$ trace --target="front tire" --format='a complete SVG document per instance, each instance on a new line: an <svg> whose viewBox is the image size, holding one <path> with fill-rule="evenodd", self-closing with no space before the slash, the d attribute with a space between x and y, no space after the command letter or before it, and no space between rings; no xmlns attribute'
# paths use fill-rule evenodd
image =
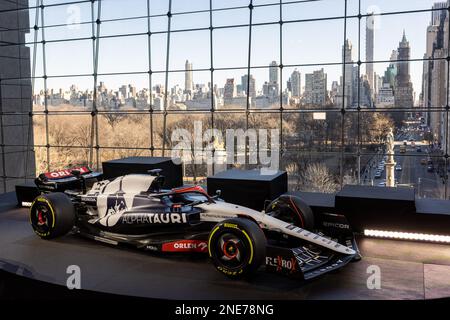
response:
<svg viewBox="0 0 450 320"><path fill-rule="evenodd" d="M266 212L272 216L278 219L292 224L296 226L310 231L314 229L315 224L314 219L314 215L312 210L303 200L296 196L288 195L282 195L267 206Z"/></svg>
<svg viewBox="0 0 450 320"><path fill-rule="evenodd" d="M62 236L71 231L75 223L75 219L76 215L74 206L70 199L63 193L52 193L48 194L42 194L35 199L30 209L30 222L35 233L43 239L51 239Z"/></svg>
<svg viewBox="0 0 450 320"><path fill-rule="evenodd" d="M216 269L227 276L236 279L250 276L258 269L265 259L266 253L266 239L264 233L256 223L248 219L237 218L223 221L214 227L209 236L208 245L209 255Z"/></svg>

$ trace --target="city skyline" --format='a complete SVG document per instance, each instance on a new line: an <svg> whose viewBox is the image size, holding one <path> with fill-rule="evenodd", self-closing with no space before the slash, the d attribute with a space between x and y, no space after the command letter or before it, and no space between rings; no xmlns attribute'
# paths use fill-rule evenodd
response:
<svg viewBox="0 0 450 320"><path fill-rule="evenodd" d="M323 63L342 63L341 51L344 20L330 20L320 24L313 22L287 23L283 26L283 64L317 64L309 67L297 67L303 75L321 68ZM430 12L375 17L374 60L386 62L392 49L396 48L404 28L411 43L411 59L421 59L426 49L426 27L430 20ZM147 36L140 35L132 37L100 39L99 73L120 72L146 72L148 68ZM185 59L190 60L196 68L207 71L194 71L193 76L197 84L210 82L209 30L172 33L169 70L183 70ZM92 74L92 40L47 44L47 74L51 76L70 74ZM248 27L215 30L213 38L214 68L246 67L248 51ZM279 50L279 24L256 26L252 27L252 49L251 62L254 67L266 66L272 60L280 61ZM283 20L290 21L303 18L307 16L325 18L344 15L342 1L318 1L317 3L283 4ZM102 19L112 19L119 16L124 17L142 16L142 12L146 12L146 1L136 0L128 9L112 1L105 1L102 11ZM129 32L147 32L147 19L135 19L123 23L111 22L102 23L101 35L107 36L115 33L124 34L123 27ZM209 26L209 12L173 16L171 30ZM213 26L248 23L248 8L213 12ZM166 34L155 34L152 38L152 71L165 71ZM71 29L65 27L48 29L46 39L75 38L90 34L90 24ZM389 12L401 10L403 1L380 1L361 1L362 12ZM116 88L132 79L136 87L148 87L148 76L142 75L101 76L100 80ZM71 78L49 78L48 88L68 88L74 80L78 87L93 88L92 76ZM254 23L278 21L280 15L274 13L274 6L256 7L273 1L255 1ZM195 1L188 3L173 1L173 12L204 10L209 9L209 1ZM358 18L349 18L347 22L347 35L355 48L354 61L358 61ZM46 24L65 22L68 6L50 8L52 15L46 16ZM421 87L422 62L413 62L411 66L411 75L414 89L417 93ZM242 70L215 71L216 85L224 84L228 78L240 79ZM330 80L338 80L343 71L340 65L332 66L323 66ZM157 33L167 28L167 17L153 17L152 26ZM430 9L434 1L407 1L410 8L423 10ZM213 1L213 8L243 6L247 1ZM256 87L261 88L265 80L263 68L253 68L251 72L256 80ZM176 83L181 85L184 81L182 72L169 73L169 88ZM152 16L166 12L164 1L152 1ZM361 60L365 61L365 17L361 22ZM80 5L81 21L90 21L90 6ZM358 14L357 1L348 0L348 16ZM382 74L389 63L378 63L374 65L374 73ZM164 73L153 73L154 83L164 83ZM36 76L42 75L41 58L38 51ZM295 67L283 71L283 86ZM43 79L36 79L36 91L42 90ZM28 36L28 41L32 41L33 31ZM363 62L361 74L365 74L365 66ZM126 58L130 56L130 47L133 51L132 59ZM77 46L72 54L70 46ZM228 54L230 47L234 50L233 54ZM30 20L34 22L32 9ZM312 26L316 32L308 32ZM330 91L332 81L327 84Z"/></svg>
<svg viewBox="0 0 450 320"><path fill-rule="evenodd" d="M368 68L365 74L357 67L353 58L353 46L350 40L346 40L342 50L346 63L344 67L345 73L339 80L331 79L331 90L329 90L328 76L324 69L315 70L311 73L302 74L296 67L289 76L285 84L280 83L280 69L277 61L271 61L268 67L264 69L267 73L262 87L257 87L255 78L252 73L248 81L248 74L242 74L240 83L236 78L227 78L223 85L216 83L197 83L194 78L194 65L189 60L185 60L184 77L184 85L178 83L172 87L165 89L163 83L152 83L151 94L151 100L149 88L138 88L132 83L122 85L118 88L109 87L104 81L100 81L97 90L98 94L106 94L111 97L104 99L112 101L111 109L126 105L137 106L141 109L145 109L151 101L154 108L163 108L162 98L167 90L169 101L168 108L183 102L186 109L192 108L211 109L211 91L214 95L216 107L230 105L243 105L247 103L245 98L248 85L250 90L250 107L269 108L280 104L280 87L282 91L282 104L289 105L343 106L342 97L346 97L345 107L372 107L376 105L390 107L395 103L403 108L414 107L414 93L410 84L410 63L396 62L394 60L409 60L410 47L404 30L397 49L391 52L390 65L386 72L394 68L394 81L386 74L380 76ZM68 95L71 101L82 96L84 106L88 100L92 101L93 90L80 90L73 84L69 91L59 88L55 96L55 89L51 88L48 92L52 105L55 101L64 101ZM390 93L383 92L389 98L378 99L379 92L383 89L385 83L390 83ZM39 96L36 100L42 105L45 99ZM406 96L398 93L403 90L409 90ZM366 46L372 46L369 40ZM136 100L127 102L127 98ZM366 28L370 23L368 18ZM394 92L396 93L394 102ZM257 99L263 97L267 99ZM373 33L371 40L373 42Z"/></svg>

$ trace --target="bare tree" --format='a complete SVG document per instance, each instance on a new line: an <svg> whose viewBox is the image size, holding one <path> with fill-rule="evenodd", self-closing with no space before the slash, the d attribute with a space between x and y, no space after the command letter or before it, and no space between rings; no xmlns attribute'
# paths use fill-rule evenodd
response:
<svg viewBox="0 0 450 320"><path fill-rule="evenodd" d="M339 188L333 176L325 165L321 163L312 163L307 165L306 169L301 173L300 182L300 190L310 192L334 193Z"/></svg>
<svg viewBox="0 0 450 320"><path fill-rule="evenodd" d="M76 150L76 152L73 156L74 161L79 165L85 165L89 164L89 159L91 139L91 123L81 123L76 126L71 134L72 138L76 145L82 148Z"/></svg>
<svg viewBox="0 0 450 320"><path fill-rule="evenodd" d="M395 126L394 122L391 116L387 114L371 113L370 115L365 117L361 122L362 140L370 143L374 143L378 144L383 142L385 137L389 130Z"/></svg>
<svg viewBox="0 0 450 320"><path fill-rule="evenodd" d="M114 131L116 125L123 119L124 115L124 114L119 113L115 112L110 112L102 114L102 117L104 117L109 125L110 125L113 131Z"/></svg>
<svg viewBox="0 0 450 320"><path fill-rule="evenodd" d="M191 164L185 167L186 171L185 175L192 175L195 183L198 177L206 173L202 171L202 166L196 163L196 157L198 152L202 152L204 147L206 143L204 141L202 144L202 150L195 150L194 138L195 124L196 121L202 121L202 130L206 130L211 128L210 118L206 118L199 115L191 115L188 121L186 121L186 117L183 115L173 115L169 120L167 124L166 135L166 146L167 150L173 149L177 142L171 141L172 134L175 130L180 129L184 129L189 133L191 142L190 151ZM162 130L157 133L161 141L165 140L164 139L164 131Z"/></svg>

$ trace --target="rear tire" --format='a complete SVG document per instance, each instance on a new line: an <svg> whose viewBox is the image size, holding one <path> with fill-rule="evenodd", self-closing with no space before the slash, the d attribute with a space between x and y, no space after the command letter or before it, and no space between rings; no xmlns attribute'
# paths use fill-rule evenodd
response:
<svg viewBox="0 0 450 320"><path fill-rule="evenodd" d="M238 218L223 221L215 226L209 235L208 246L209 254L213 264L217 270L229 277L235 279L251 276L262 264L266 255L266 239L264 233L256 223L248 219Z"/></svg>
<svg viewBox="0 0 450 320"><path fill-rule="evenodd" d="M62 236L71 231L75 223L75 219L76 215L74 205L65 193L51 193L49 194L42 194L35 199L30 209L30 222L35 233L43 239L51 239Z"/></svg>

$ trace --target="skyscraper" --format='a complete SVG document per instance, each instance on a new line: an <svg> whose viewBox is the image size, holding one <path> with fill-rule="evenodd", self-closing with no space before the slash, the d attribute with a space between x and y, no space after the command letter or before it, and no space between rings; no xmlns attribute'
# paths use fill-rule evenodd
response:
<svg viewBox="0 0 450 320"><path fill-rule="evenodd" d="M358 75L356 71L355 78L355 83L356 87L354 87L354 90L358 91L359 89L359 95L358 93L354 95L354 105L356 105L360 107L365 107L369 108L373 107L373 99L372 94L373 90L370 87L370 85L366 75L361 75L358 82ZM358 90L358 86L359 84L359 88Z"/></svg>
<svg viewBox="0 0 450 320"><path fill-rule="evenodd" d="M292 94L293 97L300 97L301 95L301 74L296 68L291 75L289 83L290 83L290 90Z"/></svg>
<svg viewBox="0 0 450 320"><path fill-rule="evenodd" d="M121 98L126 99L129 97L129 86L126 85L122 85L119 89L120 95L121 93Z"/></svg>
<svg viewBox="0 0 450 320"><path fill-rule="evenodd" d="M372 12L366 19L366 62L370 62L374 61L374 42L375 20ZM366 75L370 86L370 90L374 93L374 68L373 63L366 63Z"/></svg>
<svg viewBox="0 0 450 320"><path fill-rule="evenodd" d="M256 94L255 79L252 74L251 76L250 74L250 79L249 79L247 74L241 77L241 87L243 91L247 94L247 86L249 86L248 90L249 96L253 99L257 98L256 97Z"/></svg>
<svg viewBox="0 0 450 320"><path fill-rule="evenodd" d="M406 37L405 31L404 30L402 40L399 44L398 51L398 58L399 62L397 63L398 67L397 79L397 86L402 87L407 86L410 82L410 46L408 41Z"/></svg>
<svg viewBox="0 0 450 320"><path fill-rule="evenodd" d="M437 2L433 4L432 9L433 10L431 13L431 25L439 25L443 14L445 15L447 10L447 6L448 6L447 2Z"/></svg>
<svg viewBox="0 0 450 320"><path fill-rule="evenodd" d="M184 93L188 94L192 94L194 86L193 81L193 64L186 60L185 67L185 89Z"/></svg>
<svg viewBox="0 0 450 320"><path fill-rule="evenodd" d="M427 43L426 52L424 55L423 69L422 84L422 101L424 109L428 109L432 107L432 82L433 72L434 66L438 66L433 61L438 45L437 41L440 30L440 26L432 24L427 27ZM432 130L436 127L436 117L434 117L432 113L428 112L426 115L426 124L430 126ZM436 19L432 19L432 22L437 20ZM434 122L432 125L432 121Z"/></svg>
<svg viewBox="0 0 450 320"><path fill-rule="evenodd" d="M414 103L413 88L411 81L410 72L410 46L406 36L405 32L403 32L403 36L398 48L398 53L397 72L395 84L395 104L396 108L410 108L414 107ZM404 115L403 113L396 113L394 116L397 125L399 125L403 119Z"/></svg>
<svg viewBox="0 0 450 320"><path fill-rule="evenodd" d="M305 85L304 100L304 104L309 105L320 106L324 106L326 103L328 98L327 89L327 75L322 67L322 69L313 72L313 73L305 75Z"/></svg>
<svg viewBox="0 0 450 320"><path fill-rule="evenodd" d="M236 87L234 78L230 78L226 80L226 83L224 87L224 95L223 93L224 101L224 105L229 105L233 103L233 99L236 95Z"/></svg>
<svg viewBox="0 0 450 320"><path fill-rule="evenodd" d="M341 77L341 81L340 92L339 94L341 99L340 102L341 104L343 98L345 107L351 107L353 103L353 98L354 76L354 68L352 56L352 46L351 42L347 39L343 47L343 56L345 64L343 66L343 72L344 76Z"/></svg>
<svg viewBox="0 0 450 320"><path fill-rule="evenodd" d="M269 83L272 84L278 84L279 80L279 72L278 65L276 61L272 61L269 68Z"/></svg>
<svg viewBox="0 0 450 320"><path fill-rule="evenodd" d="M425 109L438 108L444 108L447 103L447 63L445 60L448 54L448 14L446 1L433 4L433 10L431 14L431 22L427 29L427 37L425 59L423 67L422 90L422 105ZM438 112L427 112L425 118L426 124L429 125L435 141L440 142L444 149L445 147L446 136L445 131L445 124L446 120L442 117L446 113Z"/></svg>
<svg viewBox="0 0 450 320"><path fill-rule="evenodd" d="M338 99L339 93L339 82L337 81L332 81L331 89L330 93L330 97L329 97L331 101L334 105L337 105L338 103L339 97Z"/></svg>

